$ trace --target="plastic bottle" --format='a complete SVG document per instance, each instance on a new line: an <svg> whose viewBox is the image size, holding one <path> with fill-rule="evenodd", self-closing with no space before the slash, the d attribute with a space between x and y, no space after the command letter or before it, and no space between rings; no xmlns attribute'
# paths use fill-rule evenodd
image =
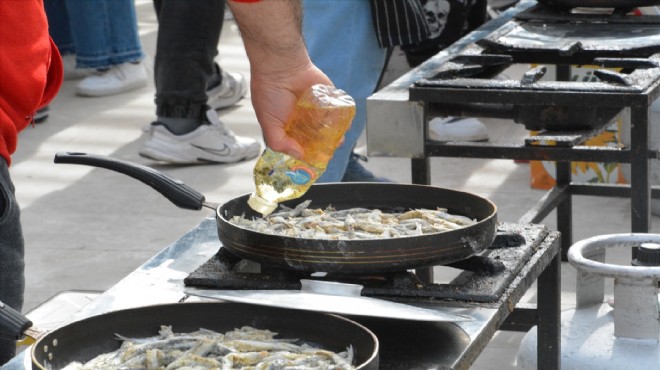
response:
<svg viewBox="0 0 660 370"><path fill-rule="evenodd" d="M285 130L289 136L295 139L304 149L301 161L285 154L273 151L267 148L257 162L254 169L254 178L256 190L248 199L248 204L256 211L265 215L272 213L280 202L302 196L317 179L324 173L328 163L355 115L355 104L353 99L342 90L326 85L314 85L299 99L294 110L285 125Z"/></svg>

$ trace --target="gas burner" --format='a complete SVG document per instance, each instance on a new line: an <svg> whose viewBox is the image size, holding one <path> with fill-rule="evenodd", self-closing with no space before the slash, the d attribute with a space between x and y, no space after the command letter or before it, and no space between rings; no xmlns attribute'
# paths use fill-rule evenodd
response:
<svg viewBox="0 0 660 370"><path fill-rule="evenodd" d="M591 9L586 9L592 13L560 10L542 6L537 6L517 14L515 18L478 42L488 53L503 52L519 54L518 58L545 58L569 60L573 64L589 64L595 58L632 58L637 57L646 58L660 51L660 16L640 16L615 13L607 14Z"/></svg>
<svg viewBox="0 0 660 370"><path fill-rule="evenodd" d="M652 4L643 4L644 1L649 2L657 0L637 0L632 5L630 0L617 0L619 4L613 4L611 0L604 0L607 4L597 4L598 0L582 0L582 4L577 0L538 0L538 4L513 16L516 19L526 19L531 17L535 19L566 19L566 17L583 17L586 19L602 20L603 17L612 17L614 22L639 22L639 20L631 20L627 18L640 16L639 12L636 8L654 5ZM651 15L648 19L654 19ZM619 18L622 20L615 20Z"/></svg>
<svg viewBox="0 0 660 370"><path fill-rule="evenodd" d="M524 225L501 223L498 228L498 233L492 245L481 254L439 268L449 267L460 271L458 275L445 282L429 284L423 284L412 271L363 275L331 273L327 274L294 271L270 268L237 258L221 248L218 253L189 275L183 282L188 286L217 289L241 289L256 290L271 289L294 290L300 289L300 279L312 279L363 285L362 295L371 297L469 301L489 303L498 301L506 288L518 274L525 263L548 235L547 229L540 225Z"/></svg>
<svg viewBox="0 0 660 370"><path fill-rule="evenodd" d="M429 102L429 111L435 116L465 116L510 118L532 131L573 131L600 130L625 108L617 96L641 94L653 87L660 79L660 17L619 14L579 13L569 10L558 10L544 5L536 5L519 13L513 18L499 25L479 39L469 44L424 77L416 80L410 91L410 100ZM594 66L593 78L587 81L571 81L569 77L560 78L548 72L552 66L557 71L566 66ZM510 66L529 66L529 70L519 79L511 79L502 75ZM612 102L605 103L609 95L613 96Z"/></svg>

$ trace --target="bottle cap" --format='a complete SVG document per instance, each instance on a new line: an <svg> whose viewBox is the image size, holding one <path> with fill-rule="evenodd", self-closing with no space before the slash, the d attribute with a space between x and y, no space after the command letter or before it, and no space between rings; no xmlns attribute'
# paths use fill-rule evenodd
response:
<svg viewBox="0 0 660 370"><path fill-rule="evenodd" d="M255 193L252 193L249 198L247 203L251 208L260 213L266 216L270 214L277 208L278 204L267 200Z"/></svg>

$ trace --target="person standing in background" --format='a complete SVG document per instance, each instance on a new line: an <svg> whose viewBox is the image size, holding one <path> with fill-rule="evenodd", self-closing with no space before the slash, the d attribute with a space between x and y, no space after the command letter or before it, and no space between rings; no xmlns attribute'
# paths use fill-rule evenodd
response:
<svg viewBox="0 0 660 370"><path fill-rule="evenodd" d="M429 37L416 44L406 44L401 47L406 56L409 66L414 68L452 44L463 36L485 23L488 17L487 9L488 5L488 0L413 0L418 1L424 12L429 31ZM437 141L481 142L489 140L488 129L479 119L471 117L434 117L429 120L429 139ZM373 0L377 2L382 0Z"/></svg>
<svg viewBox="0 0 660 370"><path fill-rule="evenodd" d="M50 27L50 34L64 57L67 77L83 78L76 86L76 95L95 97L117 94L137 89L146 86L148 81L147 72L143 61L145 56L139 38L135 6L132 0L45 0L44 4ZM75 58L75 70L71 68Z"/></svg>
<svg viewBox="0 0 660 370"><path fill-rule="evenodd" d="M356 144L366 125L366 99L375 92L387 62L388 55L393 47L400 46L406 53L407 60L413 68L485 21L486 0L366 0L304 0L304 13L303 34L312 60L337 86L353 97L356 103L356 115L342 145L337 149L324 174L317 182L350 182L357 181L378 182L389 181L368 171L358 160L365 158L353 152ZM487 132L481 123L473 119L468 122L471 126L461 137L470 136L470 141L483 140ZM460 122L451 126L451 135L464 128ZM478 130L477 135L470 131L474 128Z"/></svg>
<svg viewBox="0 0 660 370"><path fill-rule="evenodd" d="M25 284L24 271L24 243L20 219L20 209L15 197L14 186L11 180L8 169L17 146L18 133L32 122L37 110L47 105L56 95L62 83L62 62L56 46L49 37L47 20L41 0L24 0L22 1L0 1L0 70L2 74L0 81L0 301L18 311L22 310ZM16 344L14 340L0 339L0 366L11 359L15 354Z"/></svg>
<svg viewBox="0 0 660 370"><path fill-rule="evenodd" d="M141 156L158 161L181 164L216 163L229 163L253 159L260 153L260 145L256 139L237 136L220 121L215 111L233 105L243 98L247 92L247 83L241 74L224 72L214 61L223 24L225 9L225 0L153 0L154 6L159 22L154 71L156 90L156 110L157 120L150 125L147 138L139 152Z"/></svg>
<svg viewBox="0 0 660 370"><path fill-rule="evenodd" d="M333 85L328 76L311 61L301 32L302 16L302 5L300 0L277 1L265 0L228 0L231 11L237 23L250 65L251 86L250 90L252 105L263 134L267 146L272 150L286 154L298 159L302 158L303 148L294 138L288 135L284 127L300 96L314 84Z"/></svg>
<svg viewBox="0 0 660 370"><path fill-rule="evenodd" d="M390 180L375 176L367 170L357 161L359 156L352 152L366 125L366 100L374 91L385 66L387 57L387 49L380 47L374 29L369 1L359 0L344 0L340 1L324 0L303 0L303 34L313 63L326 73L336 86L350 95L356 102L356 114L351 126L345 135L344 143L336 150L325 172L317 182L362 181L381 182Z"/></svg>

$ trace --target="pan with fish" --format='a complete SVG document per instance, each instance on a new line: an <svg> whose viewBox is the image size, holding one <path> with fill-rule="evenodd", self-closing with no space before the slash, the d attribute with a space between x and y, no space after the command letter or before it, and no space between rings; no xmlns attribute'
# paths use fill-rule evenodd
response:
<svg viewBox="0 0 660 370"><path fill-rule="evenodd" d="M451 263L479 253L492 244L496 234L497 208L491 201L471 193L425 185L382 183L339 183L315 184L302 197L282 203L279 209L266 218L250 208L247 202L248 194L233 199L222 205L206 201L203 195L183 183L149 167L109 157L82 153L57 153L55 163L69 163L101 167L122 173L139 180L155 189L180 208L200 210L203 206L215 210L219 239L227 251L241 258L280 268L313 272L366 273L399 271ZM286 233L278 232L284 228L291 228Z"/></svg>
<svg viewBox="0 0 660 370"><path fill-rule="evenodd" d="M235 303L197 302L155 305L114 311L72 322L37 337L31 349L32 368L45 370L128 369L230 368L235 369L282 368L323 368L376 370L379 363L379 346L377 337L367 328L351 320L336 315L285 309ZM16 339L33 332L30 321L22 315L0 302L0 335Z"/></svg>

